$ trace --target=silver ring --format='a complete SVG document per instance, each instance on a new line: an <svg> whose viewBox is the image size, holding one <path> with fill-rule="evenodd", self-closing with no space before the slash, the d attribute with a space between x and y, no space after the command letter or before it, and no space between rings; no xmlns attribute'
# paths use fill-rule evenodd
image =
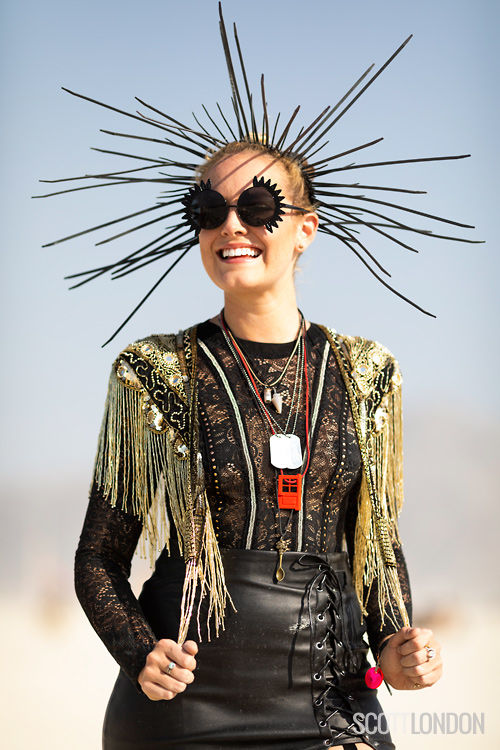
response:
<svg viewBox="0 0 500 750"><path fill-rule="evenodd" d="M176 667L176 663L172 661L171 661L168 666L166 672L166 676L170 675L171 671Z"/></svg>
<svg viewBox="0 0 500 750"><path fill-rule="evenodd" d="M432 659L436 656L436 652L434 648L430 647L426 647L427 653L427 660L431 660Z"/></svg>

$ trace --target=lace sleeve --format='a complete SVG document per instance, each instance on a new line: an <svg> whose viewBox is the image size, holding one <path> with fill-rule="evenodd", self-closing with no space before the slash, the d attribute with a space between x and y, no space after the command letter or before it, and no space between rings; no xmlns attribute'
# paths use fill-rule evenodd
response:
<svg viewBox="0 0 500 750"><path fill-rule="evenodd" d="M142 523L136 516L113 507L94 489L91 496L75 560L75 587L78 598L93 627L109 651L131 680L137 685L137 678L145 663L147 654L153 649L156 639L146 620L128 581L132 557L142 530Z"/></svg>
<svg viewBox="0 0 500 750"><path fill-rule="evenodd" d="M370 592L365 588L364 593L367 615L366 619L367 631L370 647L375 658L377 654L379 645L386 636L395 632L395 628L392 621L396 621L399 627L403 627L404 624L395 602L388 601L385 606L385 619L381 614L378 601L379 591L376 577L372 583ZM401 544L395 541L393 547L397 563L398 574L403 598L410 622L412 621L412 600L408 572ZM359 487L359 482L350 495L345 524L345 531L346 541L350 558L352 561L354 553L354 540L357 512L357 507Z"/></svg>

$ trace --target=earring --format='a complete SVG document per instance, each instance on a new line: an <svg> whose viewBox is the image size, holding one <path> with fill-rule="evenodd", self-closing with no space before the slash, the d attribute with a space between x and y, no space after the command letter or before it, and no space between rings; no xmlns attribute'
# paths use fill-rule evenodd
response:
<svg viewBox="0 0 500 750"><path fill-rule="evenodd" d="M304 246L303 244L299 244L298 247L299 250L301 250L305 247Z"/></svg>

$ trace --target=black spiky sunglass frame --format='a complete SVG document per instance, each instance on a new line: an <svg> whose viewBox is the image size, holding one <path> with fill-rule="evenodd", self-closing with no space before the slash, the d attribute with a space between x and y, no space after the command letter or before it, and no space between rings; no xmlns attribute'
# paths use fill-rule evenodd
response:
<svg viewBox="0 0 500 750"><path fill-rule="evenodd" d="M79 287L107 273L114 279L123 277L174 253L179 254L104 345L110 342L123 328L190 249L198 243L199 221L192 208L199 196L208 191L208 183L196 184L195 173L200 164L232 142L255 144L277 157L284 156L295 161L300 167L310 200L314 203L319 220L319 231L332 237L351 250L376 278L393 293L427 315L432 315L388 284L383 278L391 275L365 246L364 233L372 232L409 251L419 252L401 238L408 233L441 239L472 243L478 241L434 233L429 229L410 225L403 217L409 215L468 229L473 226L441 217L372 196L374 191L416 195L425 192L400 188L351 182L329 181L360 169L468 158L468 154L395 160L376 162L340 164L339 160L373 146L384 139L379 138L328 157L317 158L328 143L325 137L411 40L411 35L379 69L370 76L374 66L369 67L334 106L328 106L306 127L301 127L295 135L290 135L300 108L296 108L283 128L279 127L280 113L276 117L272 128L267 102L263 75L260 88L262 113L258 119L249 85L236 26L234 36L243 82L242 93L236 76L221 8L219 3L220 30L232 92L232 105L235 122L233 127L218 103L215 117L202 105L213 133L193 114L197 127L191 127L137 98L138 102L163 120L140 113L134 114L66 89L68 93L161 131L161 138L102 130L107 135L159 144L168 151L183 150L190 162L163 157L154 159L135 154L102 149L96 151L140 161L141 166L93 175L42 181L48 183L75 181L83 184L37 197L44 197L106 186L142 183L166 186L154 204L44 245L48 247L96 231L106 230L114 225L139 219L138 223L95 244L102 245L162 222L167 225L157 237L116 261L65 277L78 280L71 288ZM284 207L282 197L273 194L275 211L263 225L270 231L278 226ZM263 186L270 194L277 191L270 183ZM223 204L218 200L220 214L231 208ZM369 195L352 193L367 190Z"/></svg>
<svg viewBox="0 0 500 750"><path fill-rule="evenodd" d="M241 193L236 204L228 204L222 194L212 188L211 180L201 181L199 185L195 184L181 201L185 208L184 219L197 234L203 229L210 230L218 228L226 221L230 208L236 209L239 219L244 223L254 228L264 226L271 234L274 228L278 228L286 209L301 212L308 212L308 209L285 203L277 184L271 184L271 180L255 176L251 187Z"/></svg>

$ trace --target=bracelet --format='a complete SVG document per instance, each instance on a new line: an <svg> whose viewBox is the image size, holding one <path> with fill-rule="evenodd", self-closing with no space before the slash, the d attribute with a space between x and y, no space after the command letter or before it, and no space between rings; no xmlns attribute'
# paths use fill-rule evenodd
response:
<svg viewBox="0 0 500 750"><path fill-rule="evenodd" d="M383 650L388 643L389 639L393 637L395 634L395 632L384 637L380 643L378 647L376 657L376 662L378 666L380 658L380 657Z"/></svg>

